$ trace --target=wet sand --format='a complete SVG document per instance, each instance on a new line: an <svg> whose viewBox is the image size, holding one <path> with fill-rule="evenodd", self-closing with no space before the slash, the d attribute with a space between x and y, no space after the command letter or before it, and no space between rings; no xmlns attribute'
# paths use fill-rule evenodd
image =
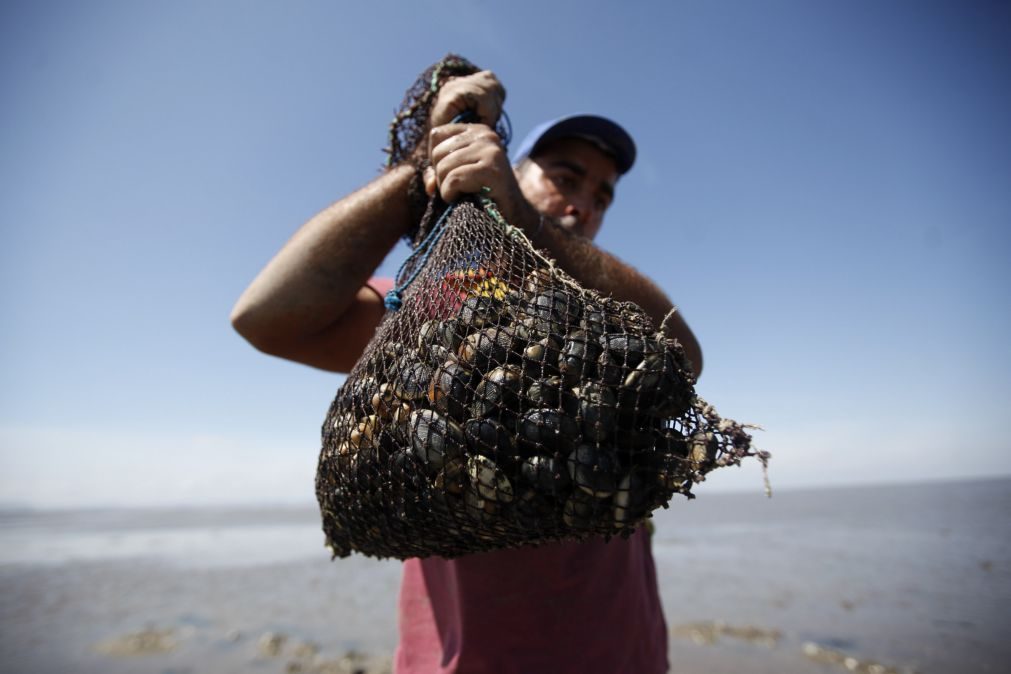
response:
<svg viewBox="0 0 1011 674"><path fill-rule="evenodd" d="M670 635L671 672L868 672L1002 672L1011 658L1011 517L1011 479L980 482L778 493L770 501L760 494L706 494L657 514L654 548ZM355 557L331 563L322 548L316 512L308 510L143 512L7 513L0 517L0 671L181 674L185 672L388 672L395 641L395 606L400 563Z"/></svg>

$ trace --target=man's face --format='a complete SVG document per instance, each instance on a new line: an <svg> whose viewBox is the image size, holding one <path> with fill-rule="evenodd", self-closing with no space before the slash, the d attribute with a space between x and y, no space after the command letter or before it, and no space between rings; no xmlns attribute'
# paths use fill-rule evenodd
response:
<svg viewBox="0 0 1011 674"><path fill-rule="evenodd" d="M602 226L604 214L614 198L614 187L619 176L614 160L588 141L571 138L556 141L539 150L517 173L519 185L525 197L540 213L558 219L562 227L592 240Z"/></svg>

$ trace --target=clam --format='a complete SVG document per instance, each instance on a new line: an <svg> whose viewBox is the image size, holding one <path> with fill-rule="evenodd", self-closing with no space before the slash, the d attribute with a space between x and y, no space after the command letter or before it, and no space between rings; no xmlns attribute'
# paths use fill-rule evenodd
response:
<svg viewBox="0 0 1011 674"><path fill-rule="evenodd" d="M617 398L611 389L593 382L589 382L578 389L579 411L584 438L592 442L600 442L610 436L615 429Z"/></svg>
<svg viewBox="0 0 1011 674"><path fill-rule="evenodd" d="M638 471L632 471L622 477L615 492L613 501L614 507L613 512L615 526L620 528L628 526L645 516L650 501L649 486Z"/></svg>
<svg viewBox="0 0 1011 674"><path fill-rule="evenodd" d="M442 343L441 335L442 323L437 319L431 319L424 322L418 330L417 341L418 349L422 352L426 352L430 346L437 343Z"/></svg>
<svg viewBox="0 0 1011 674"><path fill-rule="evenodd" d="M540 324L537 319L521 315L510 325L517 339L527 342L536 341L543 338L545 335L540 329Z"/></svg>
<svg viewBox="0 0 1011 674"><path fill-rule="evenodd" d="M515 450L514 443L514 436L499 422L491 419L479 418L468 419L463 428L468 447L473 453L499 460L512 456Z"/></svg>
<svg viewBox="0 0 1011 674"><path fill-rule="evenodd" d="M569 455L568 466L570 477L575 485L584 492L596 498L607 498L613 494L617 485L616 474L618 463L614 453L601 447L587 444L581 444Z"/></svg>
<svg viewBox="0 0 1011 674"><path fill-rule="evenodd" d="M573 385L583 378L594 376L597 360L601 352L601 347L598 341L593 341L584 330L575 330L568 334L559 355L558 368L565 382L569 385Z"/></svg>
<svg viewBox="0 0 1011 674"><path fill-rule="evenodd" d="M351 446L357 449L371 448L375 447L380 426L380 418L376 415L370 415L360 420L356 428L350 432L349 441Z"/></svg>
<svg viewBox="0 0 1011 674"><path fill-rule="evenodd" d="M600 382L609 386L618 386L624 381L626 374L626 368L616 361L609 351L602 351L597 360L597 377Z"/></svg>
<svg viewBox="0 0 1011 674"><path fill-rule="evenodd" d="M413 410L411 404L404 402L400 402L393 410L388 426L390 433L394 440L403 445L410 443L410 415Z"/></svg>
<svg viewBox="0 0 1011 674"><path fill-rule="evenodd" d="M394 383L393 392L399 399L407 401L417 401L425 396L433 375L432 368L425 363L417 362L404 367L401 371L398 378Z"/></svg>
<svg viewBox="0 0 1011 674"><path fill-rule="evenodd" d="M557 376L552 376L533 381L526 390L525 397L530 406L537 408L550 407L558 407L561 396L563 384L561 377Z"/></svg>
<svg viewBox="0 0 1011 674"><path fill-rule="evenodd" d="M560 462L553 457L537 455L527 458L521 466L521 476L543 495L554 495L565 489L570 483L569 475Z"/></svg>
<svg viewBox="0 0 1011 674"><path fill-rule="evenodd" d="M491 523L496 520L502 506L495 500L483 498L479 492L471 485L465 491L463 497L463 502L468 516L476 521L484 523Z"/></svg>
<svg viewBox="0 0 1011 674"><path fill-rule="evenodd" d="M475 394L474 399L470 406L470 413L472 417L486 417L499 410L514 414L518 408L519 395L522 384L522 379L519 367L508 365L495 368L486 374L478 385Z"/></svg>
<svg viewBox="0 0 1011 674"><path fill-rule="evenodd" d="M494 461L484 456L476 455L470 457L467 462L467 472L473 484L481 498L502 504L511 502L513 498L513 488L505 474Z"/></svg>
<svg viewBox="0 0 1011 674"><path fill-rule="evenodd" d="M461 364L479 371L483 371L496 365L504 364L515 345L515 335L510 329L501 327L491 327L469 335L459 347L458 354Z"/></svg>
<svg viewBox="0 0 1011 674"><path fill-rule="evenodd" d="M503 307L502 301L490 295L471 295L464 300L458 314L459 320L467 331L489 327L499 322Z"/></svg>
<svg viewBox="0 0 1011 674"><path fill-rule="evenodd" d="M537 330L545 334L558 333L565 333L570 327L578 324L581 312L580 304L577 296L558 290L545 290L520 304L518 310L520 317L536 319L533 324Z"/></svg>
<svg viewBox="0 0 1011 674"><path fill-rule="evenodd" d="M457 351L467 331L465 327L456 319L451 318L444 320L439 323L438 338L438 343L445 347L453 352Z"/></svg>
<svg viewBox="0 0 1011 674"><path fill-rule="evenodd" d="M588 529L593 528L595 521L604 510L603 502L586 494L582 491L576 490L568 497L563 506L562 519L567 526L574 529Z"/></svg>
<svg viewBox="0 0 1011 674"><path fill-rule="evenodd" d="M388 383L383 383L372 397L371 404L373 409L378 417L384 420L388 420L392 417L395 410L401 403L400 399L396 397L393 386Z"/></svg>
<svg viewBox="0 0 1011 674"><path fill-rule="evenodd" d="M535 295L545 290L549 289L552 284L552 277L550 271L544 268L538 268L529 273L524 279L522 285L522 290L531 295Z"/></svg>
<svg viewBox="0 0 1011 674"><path fill-rule="evenodd" d="M427 358L429 363L436 367L450 360L457 361L456 351L452 351L442 344L431 344L427 350Z"/></svg>
<svg viewBox="0 0 1011 674"><path fill-rule="evenodd" d="M598 339L606 332L607 326L606 318L602 309L595 305L586 305L583 309L582 315L579 322L579 327L594 339Z"/></svg>
<svg viewBox="0 0 1011 674"><path fill-rule="evenodd" d="M634 368L640 363L647 352L647 341L642 337L627 333L609 333L599 337L599 342L605 351L609 352L617 363Z"/></svg>
<svg viewBox="0 0 1011 674"><path fill-rule="evenodd" d="M372 412L371 403L372 397L379 386L378 380L373 375L366 375L346 384L343 393L348 404L347 407L356 414L368 414Z"/></svg>
<svg viewBox="0 0 1011 674"><path fill-rule="evenodd" d="M467 486L468 478L465 461L461 458L450 461L447 461L443 467L437 474L433 482L434 488L439 491L445 492L459 496L463 494Z"/></svg>
<svg viewBox="0 0 1011 674"><path fill-rule="evenodd" d="M537 452L567 451L576 445L579 439L579 426L572 417L550 408L536 408L528 411L519 420L517 428L519 441L525 446Z"/></svg>
<svg viewBox="0 0 1011 674"><path fill-rule="evenodd" d="M464 453L464 438L462 428L456 423L432 410L416 410L410 414L411 446L414 453L421 460L434 472L441 470L447 461L462 457Z"/></svg>
<svg viewBox="0 0 1011 674"><path fill-rule="evenodd" d="M429 384L427 398L433 409L442 414L458 419L464 419L469 395L469 387L473 373L454 360L450 360L445 362L437 368Z"/></svg>
<svg viewBox="0 0 1011 674"><path fill-rule="evenodd" d="M556 372L563 342L556 336L550 335L527 345L523 352L523 370L531 377L550 375Z"/></svg>
<svg viewBox="0 0 1011 674"><path fill-rule="evenodd" d="M337 438L341 440L347 440L349 435L354 428L356 428L358 423L356 415L350 411L344 411L336 414L333 421L332 426Z"/></svg>

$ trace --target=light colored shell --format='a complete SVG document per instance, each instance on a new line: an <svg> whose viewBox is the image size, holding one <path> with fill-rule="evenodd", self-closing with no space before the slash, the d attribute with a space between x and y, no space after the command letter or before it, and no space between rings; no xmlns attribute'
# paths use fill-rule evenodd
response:
<svg viewBox="0 0 1011 674"><path fill-rule="evenodd" d="M512 501L514 495L512 485L501 469L491 460L481 455L474 455L469 458L467 466L470 477L480 497L484 499L499 503L508 503Z"/></svg>

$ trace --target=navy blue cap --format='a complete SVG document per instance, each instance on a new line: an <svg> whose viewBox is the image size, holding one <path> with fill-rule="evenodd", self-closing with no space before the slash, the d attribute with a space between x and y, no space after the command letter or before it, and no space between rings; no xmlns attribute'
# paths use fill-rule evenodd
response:
<svg viewBox="0 0 1011 674"><path fill-rule="evenodd" d="M549 142L566 138L581 138L596 145L615 160L619 175L625 174L633 166L636 156L636 149L633 139L620 125L606 118L593 115L573 115L545 122L533 129L524 139L514 154L513 160L515 164L532 155Z"/></svg>

